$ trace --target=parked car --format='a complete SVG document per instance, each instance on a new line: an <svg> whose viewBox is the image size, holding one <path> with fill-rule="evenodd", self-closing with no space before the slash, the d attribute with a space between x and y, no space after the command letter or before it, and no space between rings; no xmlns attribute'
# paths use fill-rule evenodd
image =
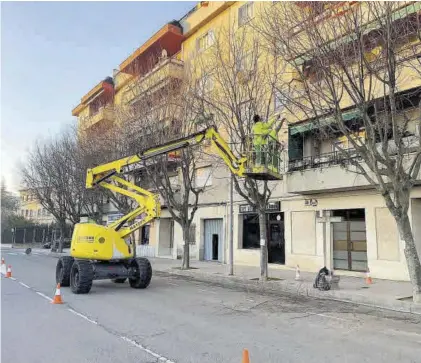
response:
<svg viewBox="0 0 421 363"><path fill-rule="evenodd" d="M51 249L53 245L57 248L58 248L59 243L59 239L57 239L52 242L47 242L43 244L43 248L46 249ZM71 244L71 238L64 238L63 241L63 248L70 248Z"/></svg>

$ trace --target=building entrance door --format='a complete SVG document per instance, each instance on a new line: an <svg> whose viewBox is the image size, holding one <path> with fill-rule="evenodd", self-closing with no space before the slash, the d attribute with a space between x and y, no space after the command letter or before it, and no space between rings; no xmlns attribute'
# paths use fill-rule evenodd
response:
<svg viewBox="0 0 421 363"><path fill-rule="evenodd" d="M285 251L284 228L284 215L283 211L278 213L271 213L267 214L267 218L268 222L267 226L268 230L268 262L271 263L285 264Z"/></svg>
<svg viewBox="0 0 421 363"><path fill-rule="evenodd" d="M334 269L355 271L366 271L368 266L367 261L367 247L366 234L365 209L350 209L346 210L333 210L333 217L342 217L344 221L333 224L333 265Z"/></svg>
<svg viewBox="0 0 421 363"><path fill-rule="evenodd" d="M211 261L218 261L222 262L223 258L223 242L222 238L223 234L223 219L205 219L204 222L204 260Z"/></svg>

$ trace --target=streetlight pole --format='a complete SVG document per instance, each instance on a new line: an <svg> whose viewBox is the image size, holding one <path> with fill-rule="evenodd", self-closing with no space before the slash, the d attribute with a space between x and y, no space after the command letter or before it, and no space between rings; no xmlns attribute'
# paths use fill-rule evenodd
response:
<svg viewBox="0 0 421 363"><path fill-rule="evenodd" d="M230 276L234 275L234 264L233 251L233 247L234 241L233 243L234 235L233 237L234 227L234 212L233 199L234 177L232 173L231 172L230 189L230 228L229 249L229 274Z"/></svg>

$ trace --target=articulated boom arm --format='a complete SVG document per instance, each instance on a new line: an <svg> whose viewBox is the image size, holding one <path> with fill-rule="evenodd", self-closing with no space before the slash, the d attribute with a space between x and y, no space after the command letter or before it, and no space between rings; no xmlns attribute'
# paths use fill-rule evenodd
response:
<svg viewBox="0 0 421 363"><path fill-rule="evenodd" d="M110 228L117 230L122 238L126 237L136 230L152 220L160 216L160 206L158 196L119 177L116 175L126 173L133 169L134 164L142 163L151 158L185 148L194 146L199 144L205 140L210 140L213 146L234 175L244 176L245 170L246 157L236 157L228 145L218 132L215 127L210 127L201 131L183 138L177 139L158 146L147 149L137 154L119 159L87 170L86 185L87 188L91 188L97 185L100 185L108 189L132 198L138 203L139 207L134 210L112 224ZM134 220L138 216L144 214L143 219L133 224L128 227L124 227L125 224ZM111 184L109 180L116 182Z"/></svg>

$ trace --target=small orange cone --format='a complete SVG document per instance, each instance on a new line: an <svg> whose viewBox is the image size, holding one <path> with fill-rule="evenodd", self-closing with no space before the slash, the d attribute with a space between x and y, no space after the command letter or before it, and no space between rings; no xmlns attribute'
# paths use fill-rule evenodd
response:
<svg viewBox="0 0 421 363"><path fill-rule="evenodd" d="M369 268L368 267L366 274L365 280L366 284L372 284L373 282L371 277Z"/></svg>
<svg viewBox="0 0 421 363"><path fill-rule="evenodd" d="M61 295L60 287L60 283L58 283L56 289L54 297L52 303L55 304L63 304L63 303Z"/></svg>
<svg viewBox="0 0 421 363"><path fill-rule="evenodd" d="M5 274L7 273L6 268L5 260L2 256L1 261L1 266L0 270L1 274L7 275Z"/></svg>
<svg viewBox="0 0 421 363"><path fill-rule="evenodd" d="M249 353L247 349L245 349L243 350L242 363L250 363L249 357Z"/></svg>
<svg viewBox="0 0 421 363"><path fill-rule="evenodd" d="M7 278L11 278L12 276L12 272L11 265L9 265L7 269L7 271L5 277Z"/></svg>

